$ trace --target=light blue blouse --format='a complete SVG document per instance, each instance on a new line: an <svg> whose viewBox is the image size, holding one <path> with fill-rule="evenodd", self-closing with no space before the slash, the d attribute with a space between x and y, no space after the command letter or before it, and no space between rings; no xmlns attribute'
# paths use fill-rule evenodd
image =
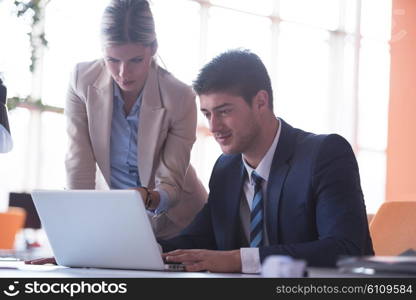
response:
<svg viewBox="0 0 416 300"><path fill-rule="evenodd" d="M127 189L135 187L142 187L138 170L138 157L140 157L137 152L138 133L138 129L140 110L142 99L142 91L137 98L127 117L124 108L124 102L119 87L114 82L113 108L110 147L110 173L111 189ZM162 190L158 190L160 197L160 203L155 213L160 213L166 210L168 200L168 196L166 192Z"/></svg>

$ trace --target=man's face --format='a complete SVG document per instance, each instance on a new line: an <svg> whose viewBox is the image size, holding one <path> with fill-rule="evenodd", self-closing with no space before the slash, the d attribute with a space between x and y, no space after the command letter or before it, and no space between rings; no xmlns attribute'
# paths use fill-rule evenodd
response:
<svg viewBox="0 0 416 300"><path fill-rule="evenodd" d="M245 153L255 146L255 141L260 132L260 127L258 123L258 112L254 109L240 96L235 96L227 93L220 92L200 95L200 107L202 112L207 119L209 123L210 130L224 153L229 154Z"/></svg>
<svg viewBox="0 0 416 300"><path fill-rule="evenodd" d="M127 92L138 93L143 87L147 77L152 59L153 52L152 48L139 44L127 43L129 44L115 45L104 48L105 64L111 75L122 91Z"/></svg>

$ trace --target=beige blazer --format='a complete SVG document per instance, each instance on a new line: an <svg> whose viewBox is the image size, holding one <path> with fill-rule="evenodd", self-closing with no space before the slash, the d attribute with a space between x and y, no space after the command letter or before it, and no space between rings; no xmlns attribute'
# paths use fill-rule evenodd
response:
<svg viewBox="0 0 416 300"><path fill-rule="evenodd" d="M154 63L150 70L144 87L138 127L138 165L140 179L143 185L150 188L163 189L169 196L169 208L166 213L153 216L151 220L157 237L166 238L175 235L190 222L206 201L207 193L189 162L191 149L195 140L196 126L196 110L195 95L191 89ZM101 181L107 189L110 185L110 143L113 102L113 87L111 75L106 69L103 60L77 64L71 77L65 109L69 146L66 157L67 185L69 189L88 189L103 188Z"/></svg>

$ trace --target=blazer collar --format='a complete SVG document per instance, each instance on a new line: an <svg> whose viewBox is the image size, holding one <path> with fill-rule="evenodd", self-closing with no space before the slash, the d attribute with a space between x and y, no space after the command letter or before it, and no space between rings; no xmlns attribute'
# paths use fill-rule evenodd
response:
<svg viewBox="0 0 416 300"><path fill-rule="evenodd" d="M280 167L281 165L286 163L292 156L294 151L297 134L296 135L296 130L282 119L280 119L281 132L280 134L279 141L276 147L271 167L271 171Z"/></svg>
<svg viewBox="0 0 416 300"><path fill-rule="evenodd" d="M279 142L277 145L270 171L267 193L266 213L268 222L267 222L266 226L268 233L270 244L276 244L279 242L278 238L278 221L279 211L278 211L281 192L290 167L289 162L293 155L297 136L295 129L280 118L280 123L282 127Z"/></svg>
<svg viewBox="0 0 416 300"><path fill-rule="evenodd" d="M143 93L142 106L146 110L153 110L162 108L162 103L160 91L159 81L158 77L160 72L159 67L156 63L152 62L152 64L149 70L145 85L143 89Z"/></svg>
<svg viewBox="0 0 416 300"><path fill-rule="evenodd" d="M112 94L113 89L112 84L113 81L111 75L108 71L105 65L105 63L103 59L102 58L99 62L99 63L101 67L101 71L92 85L95 89L100 90L108 91L110 87Z"/></svg>
<svg viewBox="0 0 416 300"><path fill-rule="evenodd" d="M166 110L163 106L159 76L161 71L157 65L153 62L148 74L144 88L139 120L138 137L137 143L138 148L137 152L139 157L137 158L140 162L138 166L140 179L143 186L149 187L154 181L151 177L154 163L156 159L158 141L162 128L164 117Z"/></svg>
<svg viewBox="0 0 416 300"><path fill-rule="evenodd" d="M92 145L96 161L109 187L110 185L110 144L111 128L113 105L113 81L111 75L107 70L104 63L104 59L99 61L101 70L96 79L88 88L87 95L88 118L90 125L90 133Z"/></svg>

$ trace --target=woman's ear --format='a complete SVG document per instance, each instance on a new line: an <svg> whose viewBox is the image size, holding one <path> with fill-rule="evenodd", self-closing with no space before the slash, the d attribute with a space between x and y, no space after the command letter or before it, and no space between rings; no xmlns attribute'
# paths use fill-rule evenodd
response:
<svg viewBox="0 0 416 300"><path fill-rule="evenodd" d="M151 47L151 56L154 56L156 53L158 48L158 44L157 41L154 41L150 47Z"/></svg>

